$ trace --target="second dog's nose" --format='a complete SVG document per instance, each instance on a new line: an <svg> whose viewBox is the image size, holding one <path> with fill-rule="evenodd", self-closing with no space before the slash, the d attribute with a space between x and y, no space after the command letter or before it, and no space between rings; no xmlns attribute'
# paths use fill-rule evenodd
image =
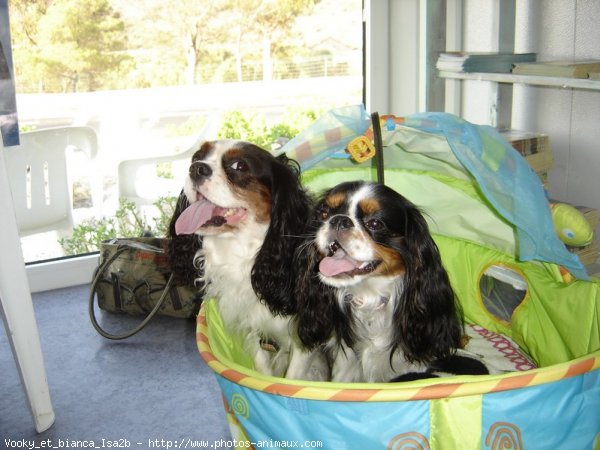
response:
<svg viewBox="0 0 600 450"><path fill-rule="evenodd" d="M192 180L197 181L201 180L201 179L209 177L212 173L212 169L205 163L200 162L196 162L191 165L189 170L190 176Z"/></svg>
<svg viewBox="0 0 600 450"><path fill-rule="evenodd" d="M330 219L330 225L334 228L338 230L345 230L353 227L354 225L351 218L347 216L341 215L337 215Z"/></svg>

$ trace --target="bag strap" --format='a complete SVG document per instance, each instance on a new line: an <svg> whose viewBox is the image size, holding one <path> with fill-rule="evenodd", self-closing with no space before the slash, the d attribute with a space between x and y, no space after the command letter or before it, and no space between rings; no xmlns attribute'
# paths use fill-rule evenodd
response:
<svg viewBox="0 0 600 450"><path fill-rule="evenodd" d="M140 324L130 331L120 334L112 334L104 330L99 324L95 315L94 307L97 287L102 275L112 262L116 260L119 255L128 249L127 246L119 249L109 258L96 269L90 290L89 303L89 316L93 326L99 334L108 339L115 340L121 340L132 336L143 329L157 313L162 305L165 301L173 283L174 276L171 274L168 280L161 296L152 310L148 314Z"/></svg>

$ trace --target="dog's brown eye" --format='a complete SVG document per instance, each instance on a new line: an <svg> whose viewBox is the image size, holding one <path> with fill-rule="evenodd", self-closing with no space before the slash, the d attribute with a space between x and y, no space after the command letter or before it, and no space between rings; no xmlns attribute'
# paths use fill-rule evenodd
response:
<svg viewBox="0 0 600 450"><path fill-rule="evenodd" d="M317 214L318 218L323 221L327 220L329 216L329 211L324 207L322 207L318 209Z"/></svg>
<svg viewBox="0 0 600 450"><path fill-rule="evenodd" d="M243 172L248 171L249 167L248 167L247 163L241 160L236 160L238 161L234 161L230 166L233 170L237 171L241 171Z"/></svg>
<svg viewBox="0 0 600 450"><path fill-rule="evenodd" d="M371 219L366 222L366 227L371 230L374 231L378 231L383 230L385 226L383 222L377 219Z"/></svg>

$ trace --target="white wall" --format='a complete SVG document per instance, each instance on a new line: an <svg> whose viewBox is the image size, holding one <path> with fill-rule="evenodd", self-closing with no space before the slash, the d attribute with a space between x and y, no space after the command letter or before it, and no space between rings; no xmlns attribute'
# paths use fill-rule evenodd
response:
<svg viewBox="0 0 600 450"><path fill-rule="evenodd" d="M419 31L421 25L419 19L420 0L365 0L365 12L367 40L366 65L366 108L368 112L378 112L384 114L407 115L419 110L420 99L419 84L420 80L419 67Z"/></svg>
<svg viewBox="0 0 600 450"><path fill-rule="evenodd" d="M556 200L589 206L600 210L600 91L513 85L513 102L512 128L548 133L556 164L549 175L550 196ZM376 92L379 101L367 106L382 113L404 115L425 110L422 95L423 59L421 43L424 35L423 6L427 0L371 0L366 4L380 10L379 22L371 25L378 39L387 34L386 46L373 45L370 49L380 61L376 72L384 83L370 82L367 75L368 89ZM567 60L600 59L600 0L516 0L515 52L537 52L539 61L562 59ZM446 0L448 7L446 50L498 51L498 11L501 0ZM490 124L496 98L494 83L477 81L458 81L446 80L446 110L457 114L474 123ZM378 72L384 67L383 60L388 62L387 73ZM600 237L600 225L595 234Z"/></svg>
<svg viewBox="0 0 600 450"><path fill-rule="evenodd" d="M600 209L600 91L564 89L554 89L539 87L524 87L515 92L515 109L513 120L516 127L548 133L555 158L555 166L549 176L550 192L554 198ZM596 0L565 1L561 0L529 0L526 8L520 8L517 12L527 25L517 32L519 50L535 50L538 54L538 60L563 59L600 59L600 28L597 23L600 18L600 2Z"/></svg>
<svg viewBox="0 0 600 450"><path fill-rule="evenodd" d="M595 91L514 85L512 127L549 134L556 164L549 175L550 196L558 200L600 208L600 91ZM515 43L515 51L522 52L532 51L538 53L538 60L571 59L600 59L600 0L517 0ZM475 51L497 50L493 12L497 7L497 0L464 0L463 40L464 50ZM489 99L489 83L468 82L463 90L463 116L468 120L479 123L486 118L488 105L483 99Z"/></svg>

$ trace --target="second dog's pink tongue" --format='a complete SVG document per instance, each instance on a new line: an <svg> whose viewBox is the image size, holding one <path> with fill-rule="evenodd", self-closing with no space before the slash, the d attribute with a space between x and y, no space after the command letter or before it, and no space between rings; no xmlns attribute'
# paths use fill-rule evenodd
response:
<svg viewBox="0 0 600 450"><path fill-rule="evenodd" d="M175 230L177 234L192 234L197 230L212 217L215 205L206 199L202 199L193 203L181 213L175 224Z"/></svg>
<svg viewBox="0 0 600 450"><path fill-rule="evenodd" d="M342 250L338 250L333 256L329 256L322 259L319 265L319 271L324 275L330 277L337 275L341 273L349 272L355 269L357 265L355 261L346 255L346 253Z"/></svg>

